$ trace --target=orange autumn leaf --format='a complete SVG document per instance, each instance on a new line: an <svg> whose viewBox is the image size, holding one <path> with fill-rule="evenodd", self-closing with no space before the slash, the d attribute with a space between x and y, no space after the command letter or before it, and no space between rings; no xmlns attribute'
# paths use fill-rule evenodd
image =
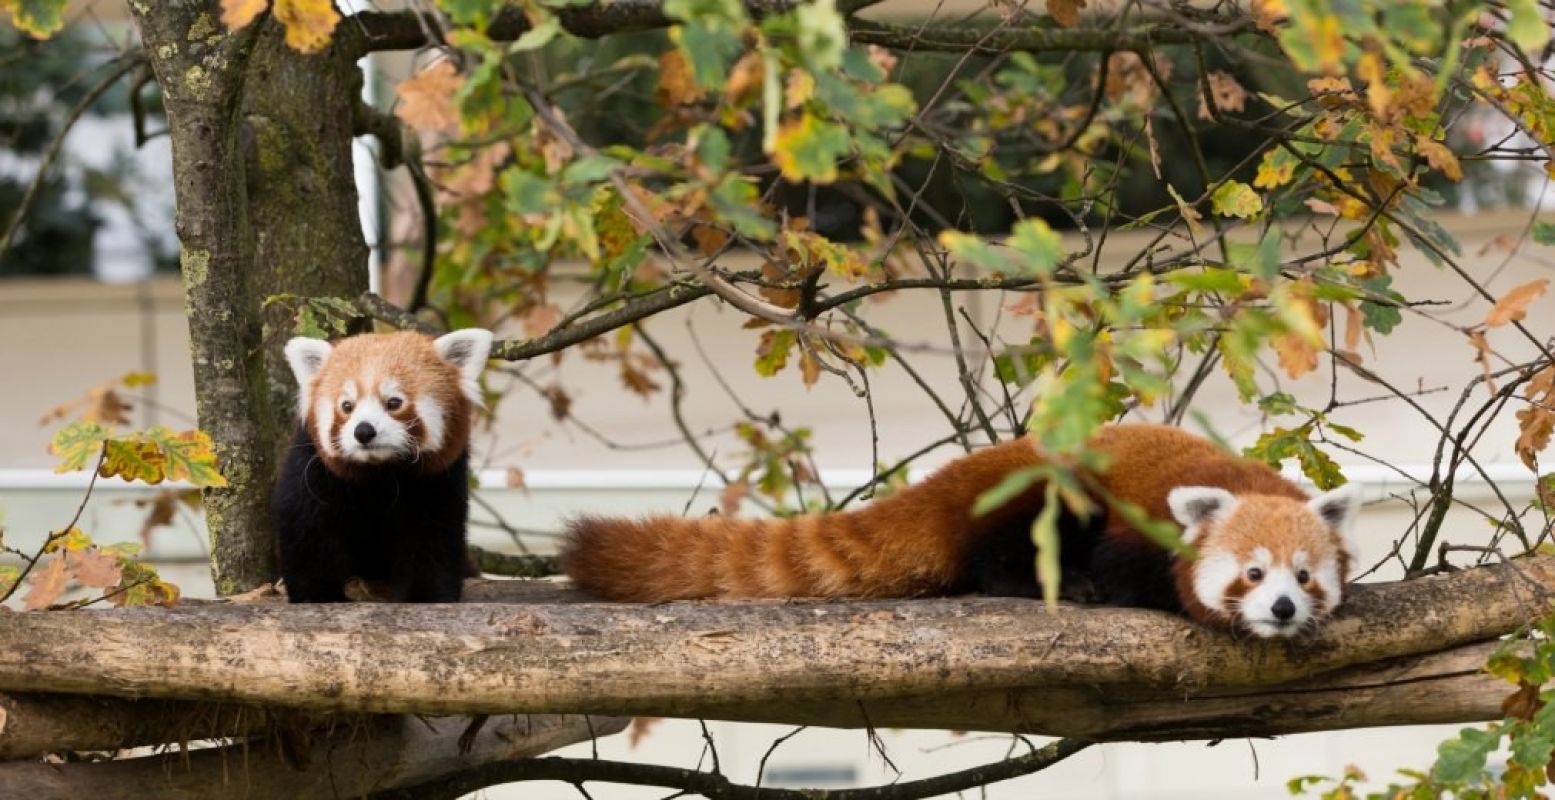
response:
<svg viewBox="0 0 1555 800"><path fill-rule="evenodd" d="M1060 25L1064 27L1074 27L1080 23L1080 10L1084 8L1086 4L1085 0L1047 0L1047 12Z"/></svg>
<svg viewBox="0 0 1555 800"><path fill-rule="evenodd" d="M661 105L667 108L694 103L704 95L704 91L697 85L690 66L680 51L671 49L664 52L659 59L659 86L655 94Z"/></svg>
<svg viewBox="0 0 1555 800"><path fill-rule="evenodd" d="M1299 379L1317 368L1318 350L1303 335L1296 333L1287 333L1274 339L1272 345L1277 355L1281 368L1293 379Z"/></svg>
<svg viewBox="0 0 1555 800"><path fill-rule="evenodd" d="M453 101L454 94L462 87L464 81L450 60L444 60L434 64L401 83L396 90L400 100L394 113L410 127L427 130L441 130L456 127L461 119Z"/></svg>
<svg viewBox="0 0 1555 800"><path fill-rule="evenodd" d="M740 481L726 485L719 495L719 513L726 516L737 515L743 502L750 495L750 486L748 482Z"/></svg>
<svg viewBox="0 0 1555 800"><path fill-rule="evenodd" d="M1419 153L1426 158L1431 167L1440 171L1450 180L1455 182L1460 181L1463 177L1462 167L1456 155L1444 143L1425 136L1417 136L1417 148Z"/></svg>
<svg viewBox="0 0 1555 800"><path fill-rule="evenodd" d="M523 319L523 325L526 336L532 338L542 336L552 330L561 321L561 309L550 302L532 307Z"/></svg>
<svg viewBox="0 0 1555 800"><path fill-rule="evenodd" d="M222 22L229 30L234 30L244 27L249 24L269 7L269 0L222 0Z"/></svg>
<svg viewBox="0 0 1555 800"><path fill-rule="evenodd" d="M1487 327L1497 327L1524 319L1529 306L1547 291L1549 279L1541 278L1514 288L1498 299L1484 321Z"/></svg>
<svg viewBox="0 0 1555 800"><path fill-rule="evenodd" d="M23 609L28 610L37 610L51 605L64 593L68 580L68 575L63 555L56 555L48 561L48 565L40 571L35 570L29 580L32 587L23 598Z"/></svg>
<svg viewBox="0 0 1555 800"><path fill-rule="evenodd" d="M1519 435L1513 447L1522 461L1531 471L1537 469L1537 455L1548 447L1555 432L1555 378L1555 367L1547 367L1534 376L1525 389L1525 397L1530 402L1528 406L1517 411L1515 415L1519 423Z"/></svg>
<svg viewBox="0 0 1555 800"><path fill-rule="evenodd" d="M302 53L314 53L322 50L329 44L333 31L341 18L330 0L274 0L273 15L285 28L285 38L288 46Z"/></svg>

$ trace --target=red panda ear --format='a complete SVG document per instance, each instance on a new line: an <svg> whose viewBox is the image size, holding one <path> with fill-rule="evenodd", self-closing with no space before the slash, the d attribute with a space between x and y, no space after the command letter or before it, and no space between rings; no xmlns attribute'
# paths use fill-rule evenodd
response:
<svg viewBox="0 0 1555 800"><path fill-rule="evenodd" d="M1353 558L1357 556L1355 544L1352 533L1353 524L1359 513L1361 502L1361 493L1354 484L1347 484L1314 497L1308 501L1307 507L1340 536L1341 543L1348 554Z"/></svg>
<svg viewBox="0 0 1555 800"><path fill-rule="evenodd" d="M461 390L471 402L480 405L481 397L478 380L488 358L494 334L487 330L472 328L453 332L437 338L433 344L439 358L458 369L461 377Z"/></svg>
<svg viewBox="0 0 1555 800"><path fill-rule="evenodd" d="M317 374L333 349L327 341L305 337L294 337L285 345L284 352L287 360L294 374L298 387L299 415L306 418L309 405L312 380Z"/></svg>
<svg viewBox="0 0 1555 800"><path fill-rule="evenodd" d="M1183 541L1192 545L1203 533L1203 523L1213 518L1225 515L1234 507L1237 501L1235 496L1227 490L1215 487L1197 486L1176 487L1168 494L1168 504L1176 521L1183 527Z"/></svg>

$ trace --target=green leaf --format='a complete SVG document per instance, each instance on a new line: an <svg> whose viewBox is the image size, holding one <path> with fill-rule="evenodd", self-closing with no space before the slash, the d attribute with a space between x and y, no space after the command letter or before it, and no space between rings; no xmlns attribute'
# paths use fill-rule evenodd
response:
<svg viewBox="0 0 1555 800"><path fill-rule="evenodd" d="M559 17L551 14L545 14L543 19L539 24L532 27L507 47L508 53L516 53L539 49L554 39L563 29Z"/></svg>
<svg viewBox="0 0 1555 800"><path fill-rule="evenodd" d="M1399 308L1393 305L1382 304L1369 300L1361 302L1360 307L1363 317L1363 325L1384 335L1391 333L1394 328L1402 322L1402 314ZM1389 288L1392 280L1391 276L1383 275L1360 281L1361 285L1373 296L1385 297L1399 303L1405 302L1404 296Z"/></svg>
<svg viewBox="0 0 1555 800"><path fill-rule="evenodd" d="M1165 281L1191 291L1205 293L1213 292L1237 295L1243 291L1242 276L1235 270L1211 267L1206 267L1201 269L1187 269L1175 270L1163 276Z"/></svg>
<svg viewBox="0 0 1555 800"><path fill-rule="evenodd" d="M60 473L87 469L91 460L95 458L102 449L104 441L108 438L108 431L97 423L76 422L56 432L51 441L50 452L62 459L61 464L54 471Z"/></svg>
<svg viewBox="0 0 1555 800"><path fill-rule="evenodd" d="M0 0L0 12L8 12L11 16L11 21L16 28L38 39L46 39L61 29L64 23L64 12L67 4L66 0Z"/></svg>
<svg viewBox="0 0 1555 800"><path fill-rule="evenodd" d="M796 182L810 181L822 184L834 182L838 177L837 161L852 151L846 127L822 120L811 114L804 114L800 120L783 125L775 138L773 157L786 179Z"/></svg>
<svg viewBox="0 0 1555 800"><path fill-rule="evenodd" d="M1255 216L1263 210L1263 202L1261 196L1251 187L1241 182L1232 180L1224 183L1217 187L1211 197L1213 212L1219 215L1246 219Z"/></svg>
<svg viewBox="0 0 1555 800"><path fill-rule="evenodd" d="M1036 573L1041 586L1044 601L1049 609L1056 609L1058 603L1061 577L1060 538L1057 524L1060 505L1056 483L1049 482L1045 489L1042 509L1032 524L1031 534L1036 550Z"/></svg>
<svg viewBox="0 0 1555 800"><path fill-rule="evenodd" d="M1555 732L1536 728L1522 731L1520 735L1514 735L1510 742L1511 758L1513 762L1529 769L1542 769L1550 760L1552 752L1555 752Z"/></svg>
<svg viewBox="0 0 1555 800"><path fill-rule="evenodd" d="M1024 257L1021 265L1026 268L1024 272L1041 276L1048 276L1052 274L1062 258L1061 237L1041 218L1030 218L1014 223L1007 245Z"/></svg>
<svg viewBox="0 0 1555 800"><path fill-rule="evenodd" d="M19 568L9 565L0 565L0 596L3 596L12 591L16 584L20 576Z"/></svg>
<svg viewBox="0 0 1555 800"><path fill-rule="evenodd" d="M508 208L515 213L522 215L551 215L561 203L561 197L552 181L513 165L502 172L500 181Z"/></svg>
<svg viewBox="0 0 1555 800"><path fill-rule="evenodd" d="M1439 781L1450 783L1462 783L1478 777L1484 770L1487 757L1497 746L1501 737L1498 731L1494 733L1472 728L1465 728L1460 733L1459 737L1442 742L1438 748L1438 759L1432 770L1432 777Z"/></svg>
<svg viewBox="0 0 1555 800"><path fill-rule="evenodd" d="M1532 227L1532 237L1535 242L1542 245L1555 245L1555 222L1543 221L1536 221Z"/></svg>
<svg viewBox="0 0 1555 800"><path fill-rule="evenodd" d="M756 373L764 377L772 377L785 367L790 353L797 341L797 333L789 329L767 330L761 339L755 364Z"/></svg>
<svg viewBox="0 0 1555 800"><path fill-rule="evenodd" d="M797 44L805 67L814 72L830 72L841 65L848 38L847 30L841 15L837 11L835 0L816 0L799 5L794 12L797 29Z"/></svg>
<svg viewBox="0 0 1555 800"><path fill-rule="evenodd" d="M605 179L614 171L621 168L623 164L615 159L608 156L597 154L591 154L578 159L567 166L561 174L561 181L570 184L586 184L595 182Z"/></svg>
<svg viewBox="0 0 1555 800"><path fill-rule="evenodd" d="M1550 28L1544 17L1537 0L1506 0L1505 5L1510 14L1506 29L1507 37L1526 53L1534 54L1543 48L1550 38Z"/></svg>
<svg viewBox="0 0 1555 800"><path fill-rule="evenodd" d="M127 481L141 481L153 485L161 482L166 476L166 457L157 443L137 437L109 439L104 442L104 456L99 472L104 477L119 477Z"/></svg>
<svg viewBox="0 0 1555 800"><path fill-rule="evenodd" d="M1007 474L1000 482L993 487L982 492L975 500L971 512L974 517L982 516L997 509L1018 496L1044 477L1049 471L1048 467L1036 466L1023 468Z"/></svg>
<svg viewBox="0 0 1555 800"><path fill-rule="evenodd" d="M1014 261L986 240L975 235L953 230L945 230L938 235L938 242L959 260L992 272L1011 274L1019 271Z"/></svg>

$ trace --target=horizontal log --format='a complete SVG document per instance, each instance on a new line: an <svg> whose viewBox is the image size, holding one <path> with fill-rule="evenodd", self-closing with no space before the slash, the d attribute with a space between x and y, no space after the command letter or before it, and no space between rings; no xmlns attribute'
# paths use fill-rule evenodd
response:
<svg viewBox="0 0 1555 800"><path fill-rule="evenodd" d="M277 720L277 714L262 708L233 704L154 699L127 699L84 695L0 694L0 761L33 758L52 753L83 751L109 751L143 746L184 743L219 737L243 737L267 731Z"/></svg>
<svg viewBox="0 0 1555 800"><path fill-rule="evenodd" d="M370 719L357 724L343 724L314 738L284 759L268 745L248 744L95 763L48 764L37 762L0 763L0 797L34 800L138 800L152 796L164 800L204 800L215 797L284 798L291 800L338 800L424 784L486 765L533 757L573 743L619 732L629 723L625 718L521 715L490 720L461 752L459 738L469 725L466 718L422 719L402 716Z"/></svg>
<svg viewBox="0 0 1555 800"><path fill-rule="evenodd" d="M1154 737L1156 730L1191 724L1212 735L1181 698L1224 698L1226 713L1268 700L1255 691L1320 676L1353 682L1372 674L1379 698L1400 696L1383 676L1403 659L1484 641L1515 629L1547 606L1542 594L1555 583L1555 558L1538 558L1361 590L1317 633L1290 641L1239 640L1169 615L1131 609L1063 607L1049 614L1036 602L1015 599L959 598L886 602L786 602L622 604L254 606L214 604L184 608L95 610L0 615L0 640L14 644L0 651L0 691L42 691L218 700L322 710L436 714L540 712L606 713L851 724L837 708L892 699L900 715L876 724ZM1368 708L1315 712L1315 700L1276 727L1295 730L1303 717L1348 724L1411 723L1434 711ZM1138 712L1114 731L1099 723L1065 722L1098 698L1117 697ZM1451 715L1486 714L1494 687L1465 674L1440 679L1467 697ZM996 708L1014 698L1020 708L1071 710L1027 718ZM1472 650L1443 657L1471 659L1483 653Z"/></svg>

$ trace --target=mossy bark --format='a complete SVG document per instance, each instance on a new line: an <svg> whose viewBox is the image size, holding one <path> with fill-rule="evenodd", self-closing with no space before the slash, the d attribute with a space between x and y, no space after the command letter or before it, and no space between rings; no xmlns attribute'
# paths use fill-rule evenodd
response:
<svg viewBox="0 0 1555 800"><path fill-rule="evenodd" d="M365 247L361 234L351 162L353 112L361 89L352 48L341 44L320 55L306 56L285 49L278 24L268 19L231 33L220 25L220 2L203 0L178 4L134 2L132 10L164 97L173 149L178 231L200 427L211 434L228 487L205 491L215 587L223 595L244 591L275 577L274 538L267 504L279 447L292 423L291 387L278 355L288 332L283 312L263 309L264 298L283 292L355 296L365 288Z"/></svg>

